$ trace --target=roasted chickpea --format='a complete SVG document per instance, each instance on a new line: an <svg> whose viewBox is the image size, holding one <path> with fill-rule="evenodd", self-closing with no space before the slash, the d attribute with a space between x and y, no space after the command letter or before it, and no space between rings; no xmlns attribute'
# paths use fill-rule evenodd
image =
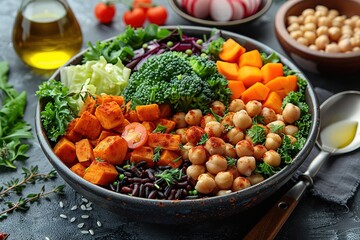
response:
<svg viewBox="0 0 360 240"><path fill-rule="evenodd" d="M254 173L248 177L245 178L248 179L250 181L251 185L254 185L259 183L263 181L264 181L265 177L264 179L264 176L258 173Z"/></svg>
<svg viewBox="0 0 360 240"><path fill-rule="evenodd" d="M314 15L309 15L304 18L304 22L303 22L305 26L307 23L314 23L314 25L317 21L317 17Z"/></svg>
<svg viewBox="0 0 360 240"><path fill-rule="evenodd" d="M217 122L208 122L205 127L205 131L209 137L221 137L224 132L225 132L225 128L224 127L221 123Z"/></svg>
<svg viewBox="0 0 360 240"><path fill-rule="evenodd" d="M308 46L309 45L309 41L304 37L298 37L300 38L296 39L297 42L305 46Z"/></svg>
<svg viewBox="0 0 360 240"><path fill-rule="evenodd" d="M186 138L186 134L187 128L178 128L180 129L176 129L175 132L177 134L181 136L181 142L182 144L186 144L187 142Z"/></svg>
<svg viewBox="0 0 360 240"><path fill-rule="evenodd" d="M200 175L204 173L205 173L206 169L204 165L197 165L193 164L189 166L188 166L186 170L187 177L188 176L192 178L192 179L197 180Z"/></svg>
<svg viewBox="0 0 360 240"><path fill-rule="evenodd" d="M260 114L262 109L262 105L260 101L254 100L252 100L247 103L246 102L245 109L250 117L252 117L256 116Z"/></svg>
<svg viewBox="0 0 360 240"><path fill-rule="evenodd" d="M341 35L341 31L339 27L333 26L329 28L328 31L329 37L331 41L338 41L340 39Z"/></svg>
<svg viewBox="0 0 360 240"><path fill-rule="evenodd" d="M237 112L236 112L233 117L233 121L234 125L242 130L246 130L247 128L251 127L252 123L252 119L249 115L246 110L241 110Z"/></svg>
<svg viewBox="0 0 360 240"><path fill-rule="evenodd" d="M189 150L193 147L195 146L193 144L188 142L189 143L187 143L184 145L182 147L180 152L182 159L187 160L188 158L188 156Z"/></svg>
<svg viewBox="0 0 360 240"><path fill-rule="evenodd" d="M197 145L201 138L205 133L205 130L203 128L196 126L190 126L192 127L188 128L185 135L186 135L186 140L194 145Z"/></svg>
<svg viewBox="0 0 360 240"><path fill-rule="evenodd" d="M204 147L205 146L200 145L199 146L195 146L190 149L188 153L188 157L192 164L204 164L207 160L207 152Z"/></svg>
<svg viewBox="0 0 360 240"><path fill-rule="evenodd" d="M327 44L329 44L330 41L327 35L320 35L320 36L316 38L315 43L315 44L317 48L317 49L322 50L324 50Z"/></svg>
<svg viewBox="0 0 360 240"><path fill-rule="evenodd" d="M333 18L332 22L332 26L340 27L344 25L345 17L343 16L335 16L337 17Z"/></svg>
<svg viewBox="0 0 360 240"><path fill-rule="evenodd" d="M225 156L235 158L237 157L236 151L233 145L229 143L225 143Z"/></svg>
<svg viewBox="0 0 360 240"><path fill-rule="evenodd" d="M279 153L278 153L274 150L269 150L264 154L263 159L263 161L269 165L273 167L277 167L279 166L281 162L281 158Z"/></svg>
<svg viewBox="0 0 360 240"><path fill-rule="evenodd" d="M360 47L360 34L359 36L355 36L351 38L350 37L350 41L352 48L359 47Z"/></svg>
<svg viewBox="0 0 360 240"><path fill-rule="evenodd" d="M222 190L226 190L231 188L233 181L233 177L232 173L225 171L220 171L222 172L218 172L215 177L215 182L218 188Z"/></svg>
<svg viewBox="0 0 360 240"><path fill-rule="evenodd" d="M220 138L216 137L210 137L206 142L204 147L208 152L211 155L217 154L222 155L224 155L226 148L226 146L224 140Z"/></svg>
<svg viewBox="0 0 360 240"><path fill-rule="evenodd" d="M309 49L317 51L319 49L316 47L317 46L313 44L309 46Z"/></svg>
<svg viewBox="0 0 360 240"><path fill-rule="evenodd" d="M208 122L217 122L217 121L214 115L212 114L207 114L205 115L201 118L200 125L202 128L206 128L205 127Z"/></svg>
<svg viewBox="0 0 360 240"><path fill-rule="evenodd" d="M306 8L308 9L304 9L301 14L301 15L305 17L309 16L313 16L315 14L315 10L311 8Z"/></svg>
<svg viewBox="0 0 360 240"><path fill-rule="evenodd" d="M295 39L299 39L298 38L303 36L303 31L301 30L298 30L290 32L290 36L294 39L297 40Z"/></svg>
<svg viewBox="0 0 360 240"><path fill-rule="evenodd" d="M232 173L234 179L239 176L240 176L240 174L237 169L236 165L232 165L227 167L229 168L225 171L231 172L229 173Z"/></svg>
<svg viewBox="0 0 360 240"><path fill-rule="evenodd" d="M199 109L192 109L187 112L185 116L185 122L189 125L193 126L197 126L200 125L200 122L203 115L202 116L202 111Z"/></svg>
<svg viewBox="0 0 360 240"><path fill-rule="evenodd" d="M317 28L316 31L317 36L326 35L327 37L328 33L328 29L330 29L326 26L321 26Z"/></svg>
<svg viewBox="0 0 360 240"><path fill-rule="evenodd" d="M328 13L328 16L332 21L335 17L339 16L339 12L338 11L334 9L330 9Z"/></svg>
<svg viewBox="0 0 360 240"><path fill-rule="evenodd" d="M218 196L223 196L228 194L232 192L231 190L220 190L215 194Z"/></svg>
<svg viewBox="0 0 360 240"><path fill-rule="evenodd" d="M237 112L241 110L245 109L245 103L240 99L235 99L231 101L229 105L229 111L232 112Z"/></svg>
<svg viewBox="0 0 360 240"><path fill-rule="evenodd" d="M316 24L312 22L308 22L310 23L306 23L301 30L304 32L307 31L315 31L316 29Z"/></svg>
<svg viewBox="0 0 360 240"><path fill-rule="evenodd" d="M295 105L291 103L287 103L284 109L283 110L282 114L284 118L285 122L292 124L293 123L299 119L301 114L300 108Z"/></svg>
<svg viewBox="0 0 360 240"><path fill-rule="evenodd" d="M244 157L240 157L237 162L237 168L240 174L244 176L250 176L255 169L256 167L256 161L254 157L250 156L242 156Z"/></svg>
<svg viewBox="0 0 360 240"><path fill-rule="evenodd" d="M233 182L232 186L232 190L233 192L237 191L242 190L251 186L251 184L249 180L244 177L236 177Z"/></svg>
<svg viewBox="0 0 360 240"><path fill-rule="evenodd" d="M199 192L203 194L208 194L212 192L215 189L216 185L215 181L213 178L206 174L201 174L200 176L199 174L198 180L195 186L195 189Z"/></svg>
<svg viewBox="0 0 360 240"><path fill-rule="evenodd" d="M263 120L264 124L267 124L278 119L277 118L275 111L273 109L266 107L264 107L264 109L263 107L260 115L263 116Z"/></svg>
<svg viewBox="0 0 360 240"><path fill-rule="evenodd" d="M302 22L298 16L297 16L291 15L293 16L289 16L287 20L289 26L290 25L294 23L296 23L301 24Z"/></svg>
<svg viewBox="0 0 360 240"><path fill-rule="evenodd" d="M294 136L298 131L299 130L297 126L289 124L290 125L286 125L284 129L284 132L286 135L290 135Z"/></svg>
<svg viewBox="0 0 360 240"><path fill-rule="evenodd" d="M270 130L270 131L281 135L284 131L285 125L284 121L279 120L275 120L277 121L274 121L266 125Z"/></svg>
<svg viewBox="0 0 360 240"><path fill-rule="evenodd" d="M233 115L234 117L235 112L227 112L229 113L225 114L226 115L222 118L221 123L224 126L234 126L233 119Z"/></svg>
<svg viewBox="0 0 360 240"><path fill-rule="evenodd" d="M304 34L304 38L306 38L308 42L308 45L316 43L315 42L316 36L315 32L311 31L305 31Z"/></svg>
<svg viewBox="0 0 360 240"><path fill-rule="evenodd" d="M274 133L270 133L266 135L265 145L266 149L270 150L271 149L275 150L280 147L281 143L282 143L282 139L278 134Z"/></svg>
<svg viewBox="0 0 360 240"><path fill-rule="evenodd" d="M319 26L323 26L330 27L332 23L330 18L326 16L322 16L318 18L317 21L317 25Z"/></svg>
<svg viewBox="0 0 360 240"><path fill-rule="evenodd" d="M215 101L211 103L210 107L213 111L216 114L220 116L224 116L226 108L224 104L222 102L218 101Z"/></svg>
<svg viewBox="0 0 360 240"><path fill-rule="evenodd" d="M325 52L336 53L337 53L341 52L340 47L339 48L338 44L334 43L332 43L328 44L325 48Z"/></svg>
<svg viewBox="0 0 360 240"><path fill-rule="evenodd" d="M227 162L226 158L221 155L217 154L210 156L207 162L205 163L206 169L209 173L213 174L217 174L218 172L225 171L227 168Z"/></svg>
<svg viewBox="0 0 360 240"><path fill-rule="evenodd" d="M253 156L254 152L254 149L252 143L247 140L240 140L235 146L236 152L238 157L249 156Z"/></svg>
<svg viewBox="0 0 360 240"><path fill-rule="evenodd" d="M346 52L351 51L352 48L350 38L343 38L345 39L340 40L338 45L339 47L342 52Z"/></svg>
<svg viewBox="0 0 360 240"><path fill-rule="evenodd" d="M226 140L230 143L234 145L238 144L237 143L245 138L245 134L244 133L240 128L234 127L227 132L226 136Z"/></svg>
<svg viewBox="0 0 360 240"><path fill-rule="evenodd" d="M300 29L300 25L297 23L293 23L287 27L287 30L290 32L295 31Z"/></svg>
<svg viewBox="0 0 360 240"><path fill-rule="evenodd" d="M262 161L263 156L264 154L267 150L265 146L258 144L260 145L256 145L252 148L254 148L254 155L253 153L254 158L258 161Z"/></svg>
<svg viewBox="0 0 360 240"><path fill-rule="evenodd" d="M187 127L187 124L185 120L185 115L187 115L183 112L179 112L175 114L174 114L172 118L172 119L176 124L176 128L183 128Z"/></svg>

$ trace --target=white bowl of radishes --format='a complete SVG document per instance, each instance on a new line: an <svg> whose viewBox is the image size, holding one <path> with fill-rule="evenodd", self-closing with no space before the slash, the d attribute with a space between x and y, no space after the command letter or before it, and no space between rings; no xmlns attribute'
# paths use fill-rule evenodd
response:
<svg viewBox="0 0 360 240"><path fill-rule="evenodd" d="M170 5L177 14L190 21L204 25L215 26L228 26L237 25L254 20L266 12L271 7L272 0L169 0Z"/></svg>

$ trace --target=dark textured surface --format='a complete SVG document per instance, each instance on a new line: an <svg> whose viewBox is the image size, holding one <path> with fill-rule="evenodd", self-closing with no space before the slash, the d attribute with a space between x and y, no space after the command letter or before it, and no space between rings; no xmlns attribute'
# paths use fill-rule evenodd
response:
<svg viewBox="0 0 360 240"><path fill-rule="evenodd" d="M8 218L0 223L0 232L10 233L9 239L23 240L32 239L73 239L240 239L269 207L277 198L281 191L254 210L219 221L210 221L199 224L175 226L165 226L127 221L121 217L94 205L92 211L84 211L79 208L71 212L70 207L82 204L81 196L66 185L64 196L50 196L50 201L43 200L39 203L33 204L28 212L24 213L17 212L10 214ZM277 239L360 239L360 195L358 192L346 207L325 202L308 194L306 194L279 234ZM34 72L24 65L16 56L11 43L11 30L19 2L6 0L0 9L0 59L8 61L10 66L10 82L18 90L26 90L28 94L28 102L25 119L30 123L34 123L36 100L35 92L39 84L46 79L48 75ZM108 26L99 25L93 16L93 10L96 0L79 1L68 0L75 13L82 28L84 39L84 48L88 41L104 40L117 34L125 28L120 17L125 9L122 5L118 5L117 17L112 25ZM283 1L275 0L270 10L261 18L247 26L228 29L256 39L268 45L279 52L283 52L275 37L273 29L273 17L279 6ZM350 89L360 90L359 74L351 76L336 76L326 77L304 72L313 85L327 89L334 92ZM11 172L0 172L0 179L1 184L15 177L21 177L20 167L38 165L42 172L50 171L51 166L39 146L35 138L30 151L30 158L22 162L17 162L18 170ZM166 1L154 1L165 4L169 10L168 25L192 25L174 14ZM82 222L86 223L82 230L93 228L95 236L81 234L76 225ZM59 184L64 184L63 179L59 178L55 181L45 183L47 189ZM43 184L29 185L25 192L37 192ZM80 219L83 214L91 215L88 219ZM59 214L66 214L68 219L61 219ZM97 227L96 220L101 221L103 227ZM59 201L64 202L64 208L59 208ZM70 223L71 217L76 217L76 222ZM0 201L0 209L5 205ZM19 196L15 196L12 200L16 200Z"/></svg>

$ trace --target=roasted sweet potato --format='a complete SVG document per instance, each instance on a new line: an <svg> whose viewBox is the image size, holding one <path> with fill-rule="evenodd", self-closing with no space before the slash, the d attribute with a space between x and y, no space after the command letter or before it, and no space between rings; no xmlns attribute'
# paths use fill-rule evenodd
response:
<svg viewBox="0 0 360 240"><path fill-rule="evenodd" d="M118 173L115 167L111 164L107 162L97 161L95 161L91 163L91 164L87 169L83 177L86 180L97 185L107 185L111 183L117 178L118 174Z"/></svg>
<svg viewBox="0 0 360 240"><path fill-rule="evenodd" d="M136 110L138 117L139 120L142 121L154 121L160 118L160 109L158 104L150 104L148 105L140 105L136 106Z"/></svg>
<svg viewBox="0 0 360 240"><path fill-rule="evenodd" d="M170 104L159 104L160 112L160 117L163 118L171 118L172 114L172 109Z"/></svg>
<svg viewBox="0 0 360 240"><path fill-rule="evenodd" d="M85 166L89 166L91 163L91 162L95 160L95 158L93 152L93 147L89 140L87 139L83 139L75 143L75 145L76 155L79 162Z"/></svg>
<svg viewBox="0 0 360 240"><path fill-rule="evenodd" d="M73 143L69 140L64 137L57 142L53 149L54 153L65 163L68 164L74 162L76 158L76 155L75 144Z"/></svg>
<svg viewBox="0 0 360 240"><path fill-rule="evenodd" d="M142 124L146 129L149 133L153 132L155 128L155 124L152 122L145 121L143 122L142 123Z"/></svg>
<svg viewBox="0 0 360 240"><path fill-rule="evenodd" d="M131 109L131 101L127 102L129 103L126 103L125 107L125 111L124 116L130 123L133 122L139 122L139 119L137 114L135 110L136 109Z"/></svg>
<svg viewBox="0 0 360 240"><path fill-rule="evenodd" d="M178 153L174 151L168 150L167 151L166 149L161 152L160 159L157 163L157 165L162 166L171 166L172 168L176 168L180 166L181 165L183 160L182 159Z"/></svg>
<svg viewBox="0 0 360 240"><path fill-rule="evenodd" d="M78 163L74 165L69 169L72 171L76 174L80 176L81 177L83 177L85 173L86 168L83 164L79 163Z"/></svg>
<svg viewBox="0 0 360 240"><path fill-rule="evenodd" d="M127 153L128 148L128 144L125 139L117 135L115 136L109 136L107 137L98 144L93 150L95 158L100 158L100 159L108 162L114 165L118 165L122 163L124 160Z"/></svg>
<svg viewBox="0 0 360 240"><path fill-rule="evenodd" d="M79 119L80 118L75 118L69 123L65 134L65 137L69 140L74 143L82 139L82 135L74 130L74 128L76 124Z"/></svg>
<svg viewBox="0 0 360 240"><path fill-rule="evenodd" d="M155 121L154 122L155 128L160 124L162 126L166 127L166 131L163 133L169 133L173 131L176 126L176 122L174 121L163 118L161 118Z"/></svg>
<svg viewBox="0 0 360 240"><path fill-rule="evenodd" d="M83 105L80 109L78 114L79 118L85 111L91 112L89 113L93 114L95 113L95 111L97 104L97 100L92 97L93 96L88 95L85 100Z"/></svg>
<svg viewBox="0 0 360 240"><path fill-rule="evenodd" d="M179 146L181 143L181 136L176 134L170 134L154 133L150 133L148 137L148 146L155 148L156 147L161 147L162 149L166 149L175 151L179 150Z"/></svg>
<svg viewBox="0 0 360 240"><path fill-rule="evenodd" d="M95 111L95 115L96 117L99 121L101 125L104 129L111 129L116 127L122 124L125 118L124 117L121 109L119 105L114 101L110 101L98 106Z"/></svg>
<svg viewBox="0 0 360 240"><path fill-rule="evenodd" d="M154 153L153 152L153 148L146 146L142 146L135 149L134 150L131 154L130 158L130 162L138 163L142 161L146 161L148 167L154 167L155 164L153 160Z"/></svg>
<svg viewBox="0 0 360 240"><path fill-rule="evenodd" d="M123 123L116 127L112 129L111 130L116 133L121 134L124 130L125 127L131 123L126 119L124 119Z"/></svg>
<svg viewBox="0 0 360 240"><path fill-rule="evenodd" d="M104 104L108 102L115 101L121 108L125 103L125 101L123 96L116 96L112 95L102 94L101 97L101 101L99 101L99 105Z"/></svg>
<svg viewBox="0 0 360 240"><path fill-rule="evenodd" d="M74 130L82 135L86 138L92 139L96 139L99 135L102 129L101 125L98 119L94 115L87 111L85 111L81 116L74 126Z"/></svg>
<svg viewBox="0 0 360 240"><path fill-rule="evenodd" d="M96 144L94 146L98 145L99 143L107 137L109 136L113 136L117 134L115 133L110 131L104 130L102 131L101 132L101 133L99 137L96 141Z"/></svg>

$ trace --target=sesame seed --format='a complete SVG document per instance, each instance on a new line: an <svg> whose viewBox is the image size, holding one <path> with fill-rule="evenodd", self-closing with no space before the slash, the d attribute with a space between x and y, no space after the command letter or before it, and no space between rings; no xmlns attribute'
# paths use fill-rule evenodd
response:
<svg viewBox="0 0 360 240"><path fill-rule="evenodd" d="M74 222L76 219L77 218L73 217L70 219L70 222Z"/></svg>
<svg viewBox="0 0 360 240"><path fill-rule="evenodd" d="M59 202L59 207L62 208L64 207L64 205L62 201Z"/></svg>
<svg viewBox="0 0 360 240"><path fill-rule="evenodd" d="M89 217L89 215L82 215L81 218L86 219L90 218Z"/></svg>
<svg viewBox="0 0 360 240"><path fill-rule="evenodd" d="M89 234L89 231L87 230L82 230L81 233L84 234Z"/></svg>
<svg viewBox="0 0 360 240"><path fill-rule="evenodd" d="M60 217L66 219L68 217L64 214L60 214Z"/></svg>
<svg viewBox="0 0 360 240"><path fill-rule="evenodd" d="M92 202L90 202L86 204L87 209L88 208L92 206Z"/></svg>
<svg viewBox="0 0 360 240"><path fill-rule="evenodd" d="M87 211L91 211L92 209L92 207L90 207L86 208Z"/></svg>
<svg viewBox="0 0 360 240"><path fill-rule="evenodd" d="M70 210L73 211L77 209L78 208L75 204L73 207L72 206Z"/></svg>
<svg viewBox="0 0 360 240"><path fill-rule="evenodd" d="M85 203L88 203L89 202L88 199L84 198L80 199Z"/></svg>
<svg viewBox="0 0 360 240"><path fill-rule="evenodd" d="M82 205L80 206L81 210L86 210L86 206L84 205Z"/></svg>
<svg viewBox="0 0 360 240"><path fill-rule="evenodd" d="M50 238L49 237L45 237L45 240L50 240Z"/></svg>
<svg viewBox="0 0 360 240"><path fill-rule="evenodd" d="M102 225L102 224L99 220L96 222L98 227L101 227Z"/></svg>
<svg viewBox="0 0 360 240"><path fill-rule="evenodd" d="M84 223L80 223L76 226L79 228L82 228L84 225Z"/></svg>
<svg viewBox="0 0 360 240"><path fill-rule="evenodd" d="M94 231L91 229L89 229L89 233L92 235L94 235Z"/></svg>

